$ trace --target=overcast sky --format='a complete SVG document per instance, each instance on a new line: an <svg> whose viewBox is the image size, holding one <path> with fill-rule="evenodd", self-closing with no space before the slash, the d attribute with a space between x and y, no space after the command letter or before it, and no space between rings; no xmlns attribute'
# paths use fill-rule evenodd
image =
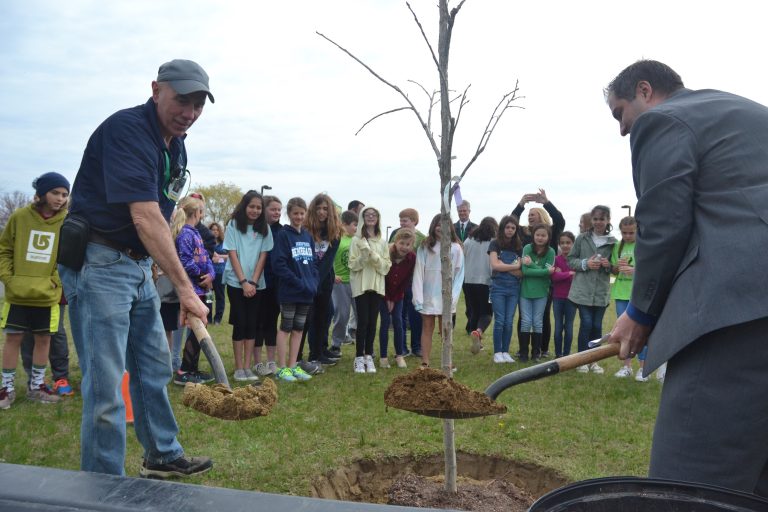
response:
<svg viewBox="0 0 768 512"><path fill-rule="evenodd" d="M0 192L30 191L33 177L53 169L74 180L87 139L95 128L114 111L146 102L159 65L176 57L196 60L208 71L216 103L208 105L186 140L194 186L226 181L247 189L270 185L284 203L293 195L309 199L323 190L344 206L353 198L381 208L385 225L397 226L397 213L406 206L419 209L424 232L432 215L439 212L439 177L435 155L413 113L401 112L382 117L354 136L370 117L405 104L399 96L347 56L314 33L323 32L363 60L384 78L404 89L426 116L426 95L407 80L415 80L430 90L439 87L435 67L405 2L394 0L315 0L231 2L197 1L67 1L11 0L0 2ZM566 217L567 229L577 231L578 215L599 203L610 205L616 222L625 212L621 205L634 205L628 138L622 138L603 100L602 89L623 67L640 58L658 59L675 68L690 88L718 88L768 104L764 17L757 2L607 2L467 0L457 18L452 41L449 83L458 92L471 85L455 140L454 174L458 174L471 157L495 104L519 81L519 107L506 112L487 149L462 180L462 195L472 203L472 220L508 213L523 194L542 187ZM435 48L438 40L436 0L412 0L412 4Z"/></svg>

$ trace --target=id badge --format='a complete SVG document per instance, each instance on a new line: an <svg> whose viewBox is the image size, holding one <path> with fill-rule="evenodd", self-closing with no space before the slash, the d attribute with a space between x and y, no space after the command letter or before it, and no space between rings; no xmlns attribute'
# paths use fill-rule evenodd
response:
<svg viewBox="0 0 768 512"><path fill-rule="evenodd" d="M170 181L166 189L165 193L168 198L174 202L178 202L182 194L184 188L187 181L187 177L186 172L180 176Z"/></svg>

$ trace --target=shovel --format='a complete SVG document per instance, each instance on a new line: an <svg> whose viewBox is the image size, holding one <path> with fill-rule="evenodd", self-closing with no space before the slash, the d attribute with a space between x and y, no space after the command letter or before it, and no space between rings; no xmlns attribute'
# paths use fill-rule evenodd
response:
<svg viewBox="0 0 768 512"><path fill-rule="evenodd" d="M620 344L616 343L606 343L611 334L607 334L600 339L589 342L590 349L509 373L501 377L487 387L484 393L492 400L496 399L500 393L509 388L519 384L533 381L605 359L619 354ZM471 412L440 410L419 410L414 412L423 415L445 419L463 419L493 415L497 412Z"/></svg>
<svg viewBox="0 0 768 512"><path fill-rule="evenodd" d="M199 342L202 350L211 366L216 383L224 385L231 390L226 371L222 361L214 343L210 335L200 319L196 316L188 315L188 321L191 328Z"/></svg>

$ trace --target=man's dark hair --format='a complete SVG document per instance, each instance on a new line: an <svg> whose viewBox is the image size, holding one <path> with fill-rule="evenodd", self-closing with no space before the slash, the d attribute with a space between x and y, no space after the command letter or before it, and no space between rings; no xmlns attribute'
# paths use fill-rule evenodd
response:
<svg viewBox="0 0 768 512"><path fill-rule="evenodd" d="M652 60L640 60L623 69L604 90L605 97L612 93L617 99L631 100L635 98L637 84L641 81L647 81L655 91L668 95L684 87L682 79L675 71L665 64Z"/></svg>
<svg viewBox="0 0 768 512"><path fill-rule="evenodd" d="M358 200L352 200L348 205L348 210L356 211L355 210L359 207L364 206L366 205L362 202Z"/></svg>

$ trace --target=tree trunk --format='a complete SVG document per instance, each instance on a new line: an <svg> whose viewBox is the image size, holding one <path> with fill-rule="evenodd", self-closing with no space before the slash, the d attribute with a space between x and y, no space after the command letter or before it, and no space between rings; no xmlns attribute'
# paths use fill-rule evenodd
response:
<svg viewBox="0 0 768 512"><path fill-rule="evenodd" d="M447 0L439 0L440 21L438 50L440 81L441 126L442 130L440 163L441 199L446 188L450 186L452 146L452 125L448 81L448 62L451 31ZM442 311L441 326L443 346L441 361L443 370L449 378L452 378L452 302L453 272L451 255L451 237L450 192L447 203L441 200L441 227L440 248L442 279ZM445 488L447 492L457 493L457 478L454 426L453 420L449 419L443 421L444 431Z"/></svg>

